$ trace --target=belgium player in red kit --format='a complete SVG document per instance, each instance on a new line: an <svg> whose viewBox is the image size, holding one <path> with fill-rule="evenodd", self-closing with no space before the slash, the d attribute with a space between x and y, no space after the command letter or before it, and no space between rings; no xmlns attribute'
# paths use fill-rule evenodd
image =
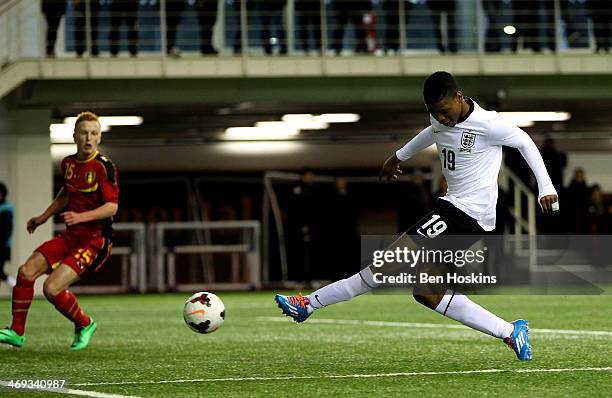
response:
<svg viewBox="0 0 612 398"><path fill-rule="evenodd" d="M45 273L49 274L42 289L46 297L61 313L75 324L75 334L71 350L86 349L97 326L95 321L83 312L74 294L67 289L80 279L98 270L109 257L112 246L112 217L116 214L118 207L117 171L111 160L97 151L101 138L101 127L97 116L89 111L79 114L75 124L74 139L77 146L77 153L63 159L61 166L64 180L62 189L47 209L39 216L31 218L27 223L27 231L32 234L37 227L59 212L66 226L66 230L37 248L30 257L19 269L17 283L13 289L12 302L13 319L10 328L0 330L0 342L19 347L26 341L24 332L27 314L33 297L35 280Z"/></svg>

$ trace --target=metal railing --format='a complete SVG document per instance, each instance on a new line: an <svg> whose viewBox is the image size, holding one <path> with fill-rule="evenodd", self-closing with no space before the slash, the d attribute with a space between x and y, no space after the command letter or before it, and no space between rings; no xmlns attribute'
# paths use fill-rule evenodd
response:
<svg viewBox="0 0 612 398"><path fill-rule="evenodd" d="M512 240L514 253L518 256L527 257L530 272L537 268L538 256L536 234L536 196L507 166L502 165L499 176L500 187L512 196L512 204L508 206L514 222L514 237ZM528 245L526 250L523 244L525 235L528 235L527 241ZM524 203L526 203L526 209L522 208Z"/></svg>
<svg viewBox="0 0 612 398"><path fill-rule="evenodd" d="M181 54L226 55L323 55L440 53L478 53L564 51L576 49L607 51L609 39L605 25L610 23L611 10L587 8L584 2L503 0L493 1L481 0L457 1L454 9L439 8L423 0L400 1L286 0L218 0L206 1L184 0L143 0L139 1L70 0L66 3L48 0L9 0L0 7L0 63L8 63L23 58L54 56L104 56L125 53L135 56L156 54L162 57L177 57ZM57 30L57 41L46 33Z"/></svg>
<svg viewBox="0 0 612 398"><path fill-rule="evenodd" d="M153 248L155 262L153 280L155 290L161 292L169 290L192 291L200 289L221 290L233 290L256 289L260 287L261 283L260 237L261 233L260 221L246 220L244 221L177 222L167 222L151 224L151 231L154 242ZM209 255L215 253L228 253L231 258L231 282L218 282L215 277L214 269L209 261L202 261L205 267L204 281L200 283L177 283L176 272L176 256L180 254L190 254ZM171 231L186 232L190 234L196 231L214 231L240 231L240 238L238 243L219 243L197 244L182 243L179 239L169 240L167 234ZM239 277L241 265L244 269L244 278L240 282ZM244 256L244 261L240 261L240 256Z"/></svg>
<svg viewBox="0 0 612 398"><path fill-rule="evenodd" d="M532 235L536 235L536 197L529 187L527 187L524 182L510 170L507 166L503 165L500 170L499 179L499 183L502 189L511 194L512 202L509 206L509 210L514 222L514 235L521 235L525 234ZM524 201L526 204L526 209L523 208Z"/></svg>

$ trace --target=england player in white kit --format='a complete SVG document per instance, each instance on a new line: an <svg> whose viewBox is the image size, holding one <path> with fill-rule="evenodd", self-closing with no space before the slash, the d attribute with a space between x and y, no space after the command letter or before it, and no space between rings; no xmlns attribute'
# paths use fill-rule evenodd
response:
<svg viewBox="0 0 612 398"><path fill-rule="evenodd" d="M465 250L485 233L494 229L498 188L497 181L502 159L502 146L510 146L518 149L535 175L538 185L538 198L543 210L549 212L558 210L558 198L539 151L527 133L503 119L495 112L483 110L474 100L463 96L451 74L444 72L436 72L427 78L424 85L424 100L430 115L431 125L422 131L386 161L380 175L387 180L397 179L401 172L399 165L430 145L436 144L443 172L448 182L448 193L436 202L434 209L407 231L400 239L404 241L404 245L415 248L427 246L427 241L443 235L475 236L466 243ZM510 323L489 312L462 294L439 286L429 286L424 289L416 286L413 295L418 302L442 314L474 329L501 339L514 350L520 360L531 360L527 321L520 319ZM371 267L367 267L355 275L323 287L307 296L288 296L276 295L275 300L285 315L292 317L296 322L303 322L317 309L350 299L378 287Z"/></svg>

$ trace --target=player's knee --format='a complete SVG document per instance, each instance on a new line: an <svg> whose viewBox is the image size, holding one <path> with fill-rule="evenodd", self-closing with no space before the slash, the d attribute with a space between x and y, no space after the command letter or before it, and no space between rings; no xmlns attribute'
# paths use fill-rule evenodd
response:
<svg viewBox="0 0 612 398"><path fill-rule="evenodd" d="M52 278L47 278L44 283L43 286L43 292L45 296L48 300L52 300L62 289L60 285L54 282Z"/></svg>
<svg viewBox="0 0 612 398"><path fill-rule="evenodd" d="M31 281L35 280L40 274L36 267L28 261L19 267L18 272L19 277L26 280Z"/></svg>

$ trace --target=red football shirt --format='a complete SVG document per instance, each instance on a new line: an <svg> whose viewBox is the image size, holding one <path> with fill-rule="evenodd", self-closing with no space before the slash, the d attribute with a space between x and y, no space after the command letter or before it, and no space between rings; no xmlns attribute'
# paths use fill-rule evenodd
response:
<svg viewBox="0 0 612 398"><path fill-rule="evenodd" d="M81 162L74 154L63 159L61 166L62 173L64 177L64 188L68 195L68 203L67 210L80 213L92 210L99 207L108 202L118 203L117 170L113 162L107 157L97 152L87 160ZM67 227L66 232L71 235L76 235L83 238L91 238L99 236L112 237L112 218L108 218L74 225Z"/></svg>

